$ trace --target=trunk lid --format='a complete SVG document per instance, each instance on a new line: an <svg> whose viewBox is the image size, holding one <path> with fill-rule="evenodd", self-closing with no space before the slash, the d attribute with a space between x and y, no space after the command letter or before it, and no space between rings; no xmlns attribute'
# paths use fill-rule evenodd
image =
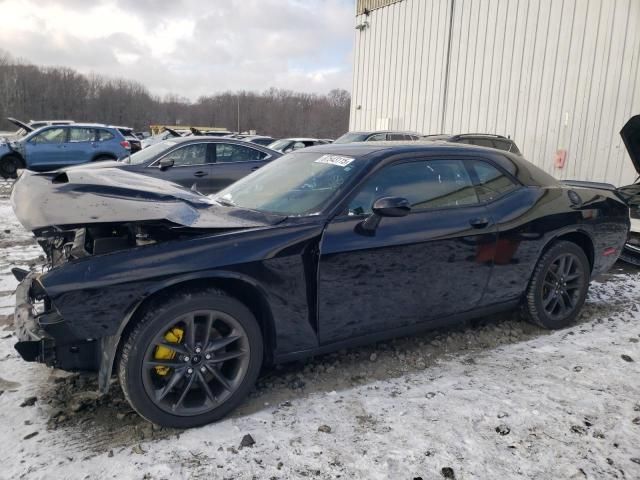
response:
<svg viewBox="0 0 640 480"><path fill-rule="evenodd" d="M34 128L23 122L11 117L7 117L7 120L15 125L19 128L25 129L24 130L28 133L34 131Z"/></svg>
<svg viewBox="0 0 640 480"><path fill-rule="evenodd" d="M620 134L637 173L640 175L640 115L635 115L629 119L620 132Z"/></svg>

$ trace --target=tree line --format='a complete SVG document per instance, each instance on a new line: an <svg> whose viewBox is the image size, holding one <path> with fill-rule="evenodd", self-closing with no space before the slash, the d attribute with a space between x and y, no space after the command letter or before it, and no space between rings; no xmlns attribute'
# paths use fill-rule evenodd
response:
<svg viewBox="0 0 640 480"><path fill-rule="evenodd" d="M158 96L151 94L145 86L133 80L82 74L70 68L37 66L14 58L0 50L0 130L14 130L14 126L5 119L10 116L24 121L35 120L70 119L79 122L91 122L130 126L138 130L146 130L153 124L208 126L226 128L231 131L244 131L255 130L259 133L278 137L305 136L321 138L335 138L348 130L350 95L346 90L335 89L324 95L271 88L261 92L244 91L217 93L200 97L195 102L176 95Z"/></svg>

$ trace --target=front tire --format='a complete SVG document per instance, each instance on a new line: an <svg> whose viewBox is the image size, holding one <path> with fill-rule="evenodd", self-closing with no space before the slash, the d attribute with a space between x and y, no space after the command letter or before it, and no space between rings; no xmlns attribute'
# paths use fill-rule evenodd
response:
<svg viewBox="0 0 640 480"><path fill-rule="evenodd" d="M24 163L21 158L15 155L5 155L0 161L0 176L6 179L13 179L17 178L17 170L25 167Z"/></svg>
<svg viewBox="0 0 640 480"><path fill-rule="evenodd" d="M576 244L566 241L557 241L542 255L536 266L526 293L522 310L526 320L547 329L558 329L563 328L573 323L580 311L586 299L590 278L590 264L583 250Z"/></svg>
<svg viewBox="0 0 640 480"><path fill-rule="evenodd" d="M125 396L134 409L147 420L166 427L189 428L208 424L223 417L241 403L255 383L261 367L263 355L262 335L256 319L247 307L235 299L216 289L208 289L193 293L186 291L152 303L125 339L118 364L118 376Z"/></svg>

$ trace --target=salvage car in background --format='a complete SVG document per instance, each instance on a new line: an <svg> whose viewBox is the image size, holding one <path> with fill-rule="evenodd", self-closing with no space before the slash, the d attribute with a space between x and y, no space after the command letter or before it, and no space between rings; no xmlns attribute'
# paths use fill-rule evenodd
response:
<svg viewBox="0 0 640 480"><path fill-rule="evenodd" d="M268 145L268 148L275 150L282 153L289 153L293 151L313 146L327 144L328 142L324 140L312 138L286 138L284 139L276 140Z"/></svg>
<svg viewBox="0 0 640 480"><path fill-rule="evenodd" d="M17 139L24 136L33 131L37 129L45 126L56 125L69 125L75 123L74 121L70 120L31 120L30 122L26 123L11 117L7 117L7 120L17 126L18 130L14 132L7 136L11 139Z"/></svg>
<svg viewBox="0 0 640 480"><path fill-rule="evenodd" d="M489 148L441 142L409 142L403 145L374 142L310 147L279 158L210 198L163 181L119 169L71 168L53 173L24 172L14 186L11 201L18 220L36 235L50 263L43 273L13 269L20 283L16 292L16 349L25 360L43 362L65 370L97 370L101 390L106 392L114 367L126 397L138 414L159 425L190 428L220 419L240 403L253 386L263 363L282 362L519 307L526 319L546 328L564 328L580 314L592 276L606 271L616 261L629 231L629 209L614 190L563 185L519 156Z"/></svg>
<svg viewBox="0 0 640 480"><path fill-rule="evenodd" d="M502 150L520 155L520 151L513 140L505 136L493 134L473 133L466 134L449 135L443 134L427 135L421 138L425 140L430 140L435 141L439 140L451 142L469 144Z"/></svg>
<svg viewBox="0 0 640 480"><path fill-rule="evenodd" d="M332 142L338 144L375 141L416 141L421 139L422 135L415 132L393 131L360 131L356 132L348 132L344 134Z"/></svg>
<svg viewBox="0 0 640 480"><path fill-rule="evenodd" d="M141 148L144 149L161 142L173 138L179 138L183 136L190 136L193 134L188 130L176 130L169 128L165 127L164 131L158 134L150 136L146 138L141 141Z"/></svg>
<svg viewBox="0 0 640 480"><path fill-rule="evenodd" d="M623 188L619 189L628 201L630 208L631 227L628 240L620 257L623 260L640 268L640 115L635 115L625 124L620 133L626 148L633 162L634 167L638 176L634 184Z"/></svg>
<svg viewBox="0 0 640 480"><path fill-rule="evenodd" d="M116 127L96 124L85 124L75 123L70 125L47 126L34 131L17 140L0 143L0 176L4 178L15 178L18 169L25 168L37 171L45 171L78 164L108 160L118 160L130 154L130 144L119 131Z"/></svg>
<svg viewBox="0 0 640 480"><path fill-rule="evenodd" d="M137 152L141 150L141 141L138 137L133 129L129 127L118 126L113 127L116 128L130 144L130 152L133 153Z"/></svg>
<svg viewBox="0 0 640 480"><path fill-rule="evenodd" d="M259 145L233 139L217 137L191 136L187 137L178 137L158 143L118 162L106 162L85 165L78 167L83 169L108 168L117 168L170 181L205 194L214 193L256 170L272 160L281 156L280 153Z"/></svg>

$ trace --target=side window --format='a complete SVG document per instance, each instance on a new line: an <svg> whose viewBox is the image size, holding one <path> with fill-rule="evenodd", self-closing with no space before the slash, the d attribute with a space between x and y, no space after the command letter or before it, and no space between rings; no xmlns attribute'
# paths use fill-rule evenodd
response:
<svg viewBox="0 0 640 480"><path fill-rule="evenodd" d="M367 214L371 212L371 205L379 198L389 196L398 196L408 199L414 211L471 205L479 203L476 191L462 161L458 160L425 160L398 164L387 167L378 172L363 185L360 191L350 203L348 210L349 215Z"/></svg>
<svg viewBox="0 0 640 480"><path fill-rule="evenodd" d="M207 143L198 143L189 145L176 149L164 157L164 159L170 159L174 161L174 166L178 166L201 165L207 163Z"/></svg>
<svg viewBox="0 0 640 480"><path fill-rule="evenodd" d="M405 135L403 134L388 134L388 136L389 140L394 141L400 141L405 140Z"/></svg>
<svg viewBox="0 0 640 480"><path fill-rule="evenodd" d="M102 129L98 130L97 140L100 141L106 141L111 140L115 137L114 136L110 131Z"/></svg>
<svg viewBox="0 0 640 480"><path fill-rule="evenodd" d="M469 143L480 146L491 148L496 148L494 147L494 143L491 139L481 138L474 138L470 139Z"/></svg>
<svg viewBox="0 0 640 480"><path fill-rule="evenodd" d="M367 141L383 141L387 140L387 134L385 133L378 133L380 134L376 134L372 135L365 140Z"/></svg>
<svg viewBox="0 0 640 480"><path fill-rule="evenodd" d="M256 161L264 159L268 154L253 148L241 145L221 143L216 143L216 162L219 163L238 162L251 161Z"/></svg>
<svg viewBox="0 0 640 480"><path fill-rule="evenodd" d="M90 142L94 141L96 132L95 129L89 128L73 127L69 129L70 131L69 138L69 142L75 143L82 142Z"/></svg>
<svg viewBox="0 0 640 480"><path fill-rule="evenodd" d="M39 144L60 144L66 142L66 129L62 128L52 128L48 129L33 137L32 142Z"/></svg>
<svg viewBox="0 0 640 480"><path fill-rule="evenodd" d="M471 164L478 179L480 195L482 201L490 201L502 195L518 188L518 185L511 180L508 176L498 169L485 161L472 160Z"/></svg>

